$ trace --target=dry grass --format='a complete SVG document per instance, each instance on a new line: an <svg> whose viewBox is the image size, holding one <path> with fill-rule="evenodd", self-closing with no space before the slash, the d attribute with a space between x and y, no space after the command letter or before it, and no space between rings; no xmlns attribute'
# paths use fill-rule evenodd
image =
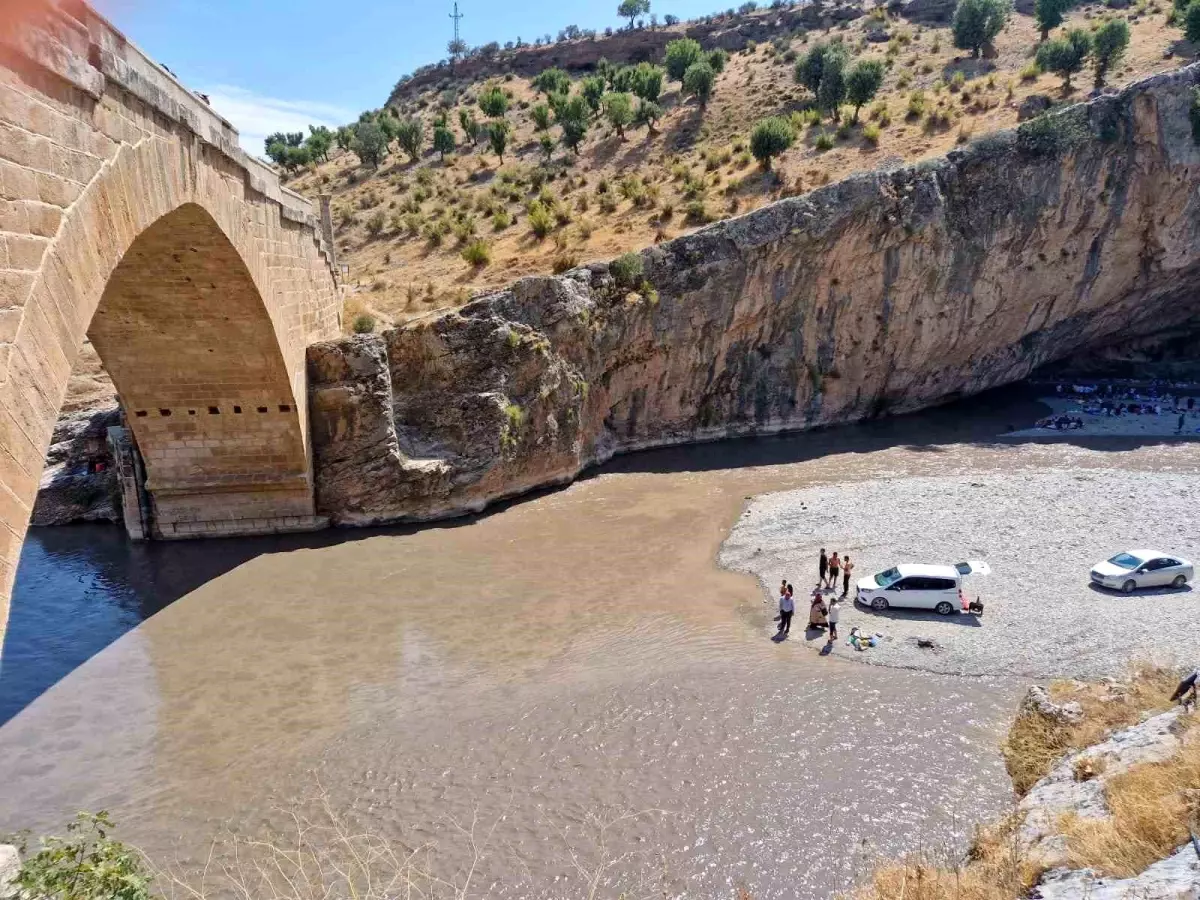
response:
<svg viewBox="0 0 1200 900"><path fill-rule="evenodd" d="M1079 868L1091 867L1102 874L1119 877L1133 877L1154 862L1164 858L1189 839L1189 829L1197 828L1197 817L1200 812L1200 742L1195 735L1195 722L1189 722L1191 738L1175 756L1165 761L1138 765L1108 780L1105 786L1106 802L1112 814L1108 819L1088 819L1073 817L1059 825L1067 838L1070 865Z"/></svg>
<svg viewBox="0 0 1200 900"><path fill-rule="evenodd" d="M1170 707L1169 697L1179 678L1176 671L1145 665L1135 665L1119 691L1107 684L1066 681L1053 683L1048 690L1055 703L1078 702L1083 709L1083 720L1076 725L1065 725L1036 714L1023 714L1017 717L1002 748L1005 763L1017 794L1024 795L1037 781L1048 773L1055 762L1067 753L1095 744L1112 731L1136 723L1145 713L1161 711Z"/></svg>
<svg viewBox="0 0 1200 900"><path fill-rule="evenodd" d="M1059 826L1066 838L1072 867L1090 867L1103 874L1121 877L1136 875L1186 841L1200 814L1200 728L1191 716L1181 752L1167 761L1137 765L1105 782L1105 795L1112 817L1102 820L1067 817ZM1122 685L1064 681L1051 684L1050 695L1057 702L1078 701L1085 712L1080 724L1064 726L1036 714L1021 714L1015 721L1002 751L1018 792L1023 795L1067 753L1098 743L1114 731L1171 707L1168 699L1178 680L1177 671L1137 664ZM978 829L965 860L951 852L917 854L876 867L869 881L850 895L852 900L1011 900L1026 896L1043 872L1044 866L1026 856L1017 839L1019 820L1015 812L994 825ZM1103 775L1104 762L1084 757L1074 767L1075 778L1085 780Z"/></svg>

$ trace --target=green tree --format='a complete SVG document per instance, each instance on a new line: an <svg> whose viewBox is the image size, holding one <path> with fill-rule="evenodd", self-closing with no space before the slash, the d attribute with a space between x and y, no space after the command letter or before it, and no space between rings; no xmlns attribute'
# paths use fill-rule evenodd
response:
<svg viewBox="0 0 1200 900"><path fill-rule="evenodd" d="M634 109L631 94L613 92L605 95L603 99L604 115L616 131L619 137L624 140L624 130L633 120Z"/></svg>
<svg viewBox="0 0 1200 900"><path fill-rule="evenodd" d="M825 60L816 99L818 108L828 113L833 119L837 118L841 103L845 100L847 95L846 58L845 54L828 54Z"/></svg>
<svg viewBox="0 0 1200 900"><path fill-rule="evenodd" d="M606 88L606 80L597 75L584 78L580 84L580 92L593 112L599 111Z"/></svg>
<svg viewBox="0 0 1200 900"><path fill-rule="evenodd" d="M618 15L630 20L629 27L631 31L634 27L634 22L637 17L647 14L650 10L650 0L621 0L617 10Z"/></svg>
<svg viewBox="0 0 1200 900"><path fill-rule="evenodd" d="M466 42L461 39L451 39L447 45L447 49L451 72L453 72L456 61L464 55L468 48Z"/></svg>
<svg viewBox="0 0 1200 900"><path fill-rule="evenodd" d="M11 887L11 896L55 900L84 900L89 897L107 900L149 900L151 876L145 873L140 853L108 836L114 825L106 812L91 814L81 812L67 827L67 837L48 836L42 839L36 852L31 854L23 840L18 848L24 860ZM300 145L290 145L283 141L285 147L298 150Z"/></svg>
<svg viewBox="0 0 1200 900"><path fill-rule="evenodd" d="M714 72L707 62L702 60L691 65L684 74L683 81L683 91L687 95L696 97L703 111L706 107L712 92L716 77Z"/></svg>
<svg viewBox="0 0 1200 900"><path fill-rule="evenodd" d="M1034 9L1034 15L1037 26L1040 30L1042 41L1047 41L1050 30L1062 24L1064 15L1070 4L1070 0L1035 0Z"/></svg>
<svg viewBox="0 0 1200 900"><path fill-rule="evenodd" d="M384 134L386 139L389 144L398 137L400 124L398 120L389 112L385 111L374 117L373 121L380 127Z"/></svg>
<svg viewBox="0 0 1200 900"><path fill-rule="evenodd" d="M1125 20L1114 18L1103 23L1094 33L1092 39L1092 53L1096 87L1103 87L1108 72L1119 64L1129 44L1130 36L1129 26Z"/></svg>
<svg viewBox="0 0 1200 900"><path fill-rule="evenodd" d="M1011 11L1011 0L959 0L951 24L955 47L972 51L973 57L978 58L983 47L988 44L1003 30Z"/></svg>
<svg viewBox="0 0 1200 900"><path fill-rule="evenodd" d="M765 169L770 169L772 159L786 151L794 142L795 134L788 120L780 117L770 117L759 121L751 132L750 141L751 152Z"/></svg>
<svg viewBox="0 0 1200 900"><path fill-rule="evenodd" d="M284 162L284 166L289 172L293 172L310 164L313 160L310 152L307 146L290 146L286 148L286 156Z"/></svg>
<svg viewBox="0 0 1200 900"><path fill-rule="evenodd" d="M344 151L350 151L354 133L352 126L340 126L336 132L335 138L338 148Z"/></svg>
<svg viewBox="0 0 1200 900"><path fill-rule="evenodd" d="M728 54L724 49L716 48L706 54L705 59L716 74L723 73L728 61Z"/></svg>
<svg viewBox="0 0 1200 900"><path fill-rule="evenodd" d="M663 68L648 62L641 62L631 68L630 84L628 90L641 99L656 103L661 95L665 74Z"/></svg>
<svg viewBox="0 0 1200 900"><path fill-rule="evenodd" d="M354 129L354 136L351 146L352 151L358 156L362 164L374 167L378 167L387 154L388 140L383 130L376 121L359 122Z"/></svg>
<svg viewBox="0 0 1200 900"><path fill-rule="evenodd" d="M662 115L662 109L657 102L646 100L641 100L638 104L634 116L634 124L639 127L644 126L648 131L653 132L655 123Z"/></svg>
<svg viewBox="0 0 1200 900"><path fill-rule="evenodd" d="M458 112L460 126L462 129L467 140L473 145L477 144L481 136L481 127L472 110L465 108L460 108Z"/></svg>
<svg viewBox="0 0 1200 900"><path fill-rule="evenodd" d="M286 165L289 147L283 140L276 140L272 141L268 140L266 143L265 150L267 157L278 166L282 167Z"/></svg>
<svg viewBox="0 0 1200 900"><path fill-rule="evenodd" d="M1070 29L1064 37L1045 42L1039 46L1036 57L1037 64L1044 71L1050 71L1063 76L1063 90L1070 90L1070 80L1072 75L1081 71L1091 50L1091 36L1084 29Z"/></svg>
<svg viewBox="0 0 1200 900"><path fill-rule="evenodd" d="M536 128L541 131L547 130L551 124L551 112L549 108L546 104L537 104L531 108L530 112L531 118Z"/></svg>
<svg viewBox="0 0 1200 900"><path fill-rule="evenodd" d="M872 101L882 84L885 72L884 63L880 60L863 60L856 63L846 75L846 99L854 108L854 121L857 125L860 107Z"/></svg>
<svg viewBox="0 0 1200 900"><path fill-rule="evenodd" d="M797 60L794 70L794 79L809 90L815 97L818 93L823 76L827 65L845 66L845 50L841 43L834 44L816 43L812 49Z"/></svg>
<svg viewBox="0 0 1200 900"><path fill-rule="evenodd" d="M413 162L419 159L424 138L422 122L416 117L410 117L396 123L396 138L400 146L410 157Z"/></svg>
<svg viewBox="0 0 1200 900"><path fill-rule="evenodd" d="M571 84L571 79L568 73L558 68L548 68L535 77L532 83L536 90L548 96L552 94L567 92Z"/></svg>
<svg viewBox="0 0 1200 900"><path fill-rule="evenodd" d="M585 100L579 94L568 98L562 98L562 102L555 109L556 119L562 131L562 143L574 153L578 154L578 148L586 135L591 115L590 110Z"/></svg>
<svg viewBox="0 0 1200 900"><path fill-rule="evenodd" d="M548 132L543 131L539 138L539 145L545 156L547 163L552 158L555 145L555 142Z"/></svg>
<svg viewBox="0 0 1200 900"><path fill-rule="evenodd" d="M664 63L669 79L681 82L688 68L700 60L702 56L702 47L696 40L686 38L669 41L665 49Z"/></svg>
<svg viewBox="0 0 1200 900"><path fill-rule="evenodd" d="M507 147L510 135L510 126L508 122L502 119L498 119L490 124L488 131L489 144L492 151L503 164L504 153Z"/></svg>
<svg viewBox="0 0 1200 900"><path fill-rule="evenodd" d="M477 99L478 106L485 116L494 119L502 118L508 110L509 98L502 88L497 85L489 85L482 90Z"/></svg>
<svg viewBox="0 0 1200 900"><path fill-rule="evenodd" d="M1194 44L1200 43L1200 0L1191 0L1185 11L1184 18L1184 32L1186 39Z"/></svg>
<svg viewBox="0 0 1200 900"><path fill-rule="evenodd" d="M440 158L444 161L446 154L454 151L456 144L454 136L450 129L444 125L434 127L432 143L434 150L440 154Z"/></svg>
<svg viewBox="0 0 1200 900"><path fill-rule="evenodd" d="M309 126L310 133L304 144L313 160L324 162L328 160L328 155L334 141L334 133L328 128L324 126L313 126Z"/></svg>

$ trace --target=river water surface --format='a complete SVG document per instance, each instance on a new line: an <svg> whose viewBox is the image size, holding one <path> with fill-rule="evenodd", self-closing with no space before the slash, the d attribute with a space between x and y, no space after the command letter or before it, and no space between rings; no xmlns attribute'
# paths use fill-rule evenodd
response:
<svg viewBox="0 0 1200 900"><path fill-rule="evenodd" d="M23 550L0 681L0 830L55 828L77 809L110 809L125 835L159 860L194 866L219 832L268 833L281 826L278 810L319 792L356 827L398 842L435 844L437 870L461 885L474 864L469 896L573 897L594 896L731 897L740 885L761 898L824 896L851 885L871 855L961 844L974 821L1000 810L1011 794L996 748L1024 684L1007 678L958 678L824 659L795 641L768 641L770 608L753 579L716 569L715 553L749 496L766 491L840 481L1048 466L1197 467L1196 445L1109 440L1089 445L996 442L1001 427L1034 415L1028 403L1009 394L899 420L808 434L629 455L575 484L476 518L422 529L329 532L315 536L131 547L110 527L32 530ZM798 587L816 574L796 572Z"/></svg>

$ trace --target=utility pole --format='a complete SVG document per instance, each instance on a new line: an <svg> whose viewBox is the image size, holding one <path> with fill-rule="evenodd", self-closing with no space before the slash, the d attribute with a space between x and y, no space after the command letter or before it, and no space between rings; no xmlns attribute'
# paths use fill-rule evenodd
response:
<svg viewBox="0 0 1200 900"><path fill-rule="evenodd" d="M453 12L449 17L454 21L454 31L453 40L451 44L452 51L450 55L451 71L453 72L456 58L461 51L462 44L460 40L459 29L459 20L463 19L463 14L459 13L457 2L454 2Z"/></svg>

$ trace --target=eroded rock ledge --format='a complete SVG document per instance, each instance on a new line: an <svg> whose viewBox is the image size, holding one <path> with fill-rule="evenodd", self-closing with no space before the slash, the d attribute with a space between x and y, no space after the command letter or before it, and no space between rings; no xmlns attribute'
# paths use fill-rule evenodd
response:
<svg viewBox="0 0 1200 900"><path fill-rule="evenodd" d="M319 344L308 351L318 508L339 525L429 519L477 510L495 499L573 478L588 464L637 448L847 422L926 407L1022 378L1037 366L1086 349L1195 324L1200 310L1199 151L1192 136L1188 110L1199 70L1191 66L1025 124L923 165L863 174L641 252L645 278L631 289L616 284L606 265L591 265L554 277L530 277L446 315L386 332Z"/></svg>

